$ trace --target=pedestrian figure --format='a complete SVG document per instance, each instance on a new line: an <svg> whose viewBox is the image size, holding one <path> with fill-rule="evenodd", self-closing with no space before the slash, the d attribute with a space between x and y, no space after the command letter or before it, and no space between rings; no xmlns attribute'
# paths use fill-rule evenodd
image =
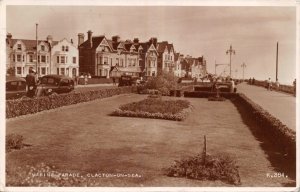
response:
<svg viewBox="0 0 300 192"><path fill-rule="evenodd" d="M268 91L272 91L272 83L270 77L267 81L267 89Z"/></svg>
<svg viewBox="0 0 300 192"><path fill-rule="evenodd" d="M277 79L275 83L276 87L276 91L279 91L279 87L280 85Z"/></svg>
<svg viewBox="0 0 300 192"><path fill-rule="evenodd" d="M252 79L250 77L249 79L249 83L251 86L252 82Z"/></svg>
<svg viewBox="0 0 300 192"><path fill-rule="evenodd" d="M294 94L295 97L296 95L296 78L293 82Z"/></svg>
<svg viewBox="0 0 300 192"><path fill-rule="evenodd" d="M88 83L88 75L85 75L84 78L85 85L89 84Z"/></svg>
<svg viewBox="0 0 300 192"><path fill-rule="evenodd" d="M27 91L27 96L32 98L33 97L35 96L37 85L37 80L36 71L33 69L29 69L29 73L26 77Z"/></svg>
<svg viewBox="0 0 300 192"><path fill-rule="evenodd" d="M230 92L233 93L235 89L235 83L233 79L231 77L230 79L230 85L231 83L230 88Z"/></svg>
<svg viewBox="0 0 300 192"><path fill-rule="evenodd" d="M116 85L115 77L112 78L113 82L113 85Z"/></svg>
<svg viewBox="0 0 300 192"><path fill-rule="evenodd" d="M255 84L255 80L253 76L252 83L254 86Z"/></svg>

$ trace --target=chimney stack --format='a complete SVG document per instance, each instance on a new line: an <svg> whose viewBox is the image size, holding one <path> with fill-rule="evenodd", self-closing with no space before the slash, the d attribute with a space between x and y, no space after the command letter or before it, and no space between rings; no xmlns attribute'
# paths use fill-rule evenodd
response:
<svg viewBox="0 0 300 192"><path fill-rule="evenodd" d="M88 39L91 49L93 45L92 44L92 33L94 33L90 30L86 33L88 33Z"/></svg>
<svg viewBox="0 0 300 192"><path fill-rule="evenodd" d="M153 38L150 38L149 42L152 43L156 48L157 46L157 38L155 37L151 37Z"/></svg>
<svg viewBox="0 0 300 192"><path fill-rule="evenodd" d="M78 36L78 48L84 41L84 34L83 33L79 33Z"/></svg>
<svg viewBox="0 0 300 192"><path fill-rule="evenodd" d="M134 38L133 42L136 44L140 43L139 42L139 39L138 38Z"/></svg>
<svg viewBox="0 0 300 192"><path fill-rule="evenodd" d="M73 39L69 40L71 41L71 44L73 44Z"/></svg>
<svg viewBox="0 0 300 192"><path fill-rule="evenodd" d="M12 43L12 37L11 33L8 33L7 36L7 42L11 47Z"/></svg>
<svg viewBox="0 0 300 192"><path fill-rule="evenodd" d="M117 35L116 35L112 37L112 41L116 43L118 43L120 41L120 37Z"/></svg>
<svg viewBox="0 0 300 192"><path fill-rule="evenodd" d="M51 46L53 39L54 38L50 35L48 35L46 39L47 39L47 41Z"/></svg>

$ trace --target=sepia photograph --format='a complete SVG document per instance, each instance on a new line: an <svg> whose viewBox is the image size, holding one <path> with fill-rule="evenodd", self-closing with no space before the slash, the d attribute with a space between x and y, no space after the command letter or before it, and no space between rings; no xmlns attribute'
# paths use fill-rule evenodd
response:
<svg viewBox="0 0 300 192"><path fill-rule="evenodd" d="M296 110L299 100L296 87L299 75L299 1L264 1L260 4L252 1L217 1L213 3L206 1L152 1L130 1L126 2L114 1L1 1L1 65L1 128L1 191L87 191L91 190L106 191L114 190L143 191L298 191L296 131L299 127L296 116Z"/></svg>

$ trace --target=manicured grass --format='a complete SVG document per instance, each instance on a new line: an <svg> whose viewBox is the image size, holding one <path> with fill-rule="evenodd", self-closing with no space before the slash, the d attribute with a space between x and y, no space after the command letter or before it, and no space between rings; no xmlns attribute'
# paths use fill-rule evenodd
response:
<svg viewBox="0 0 300 192"><path fill-rule="evenodd" d="M124 104L145 99L146 95L126 94L65 107L32 115L7 120L6 134L14 133L22 135L25 143L32 146L7 153L6 157L7 185L15 186L23 180L14 180L19 172L29 170L25 166L36 167L42 163L59 172L79 173L84 176L88 173L135 173L140 174L142 178L96 178L96 186L133 187L145 186L156 187L160 186L171 187L181 186L188 187L204 187L233 186L219 181L205 181L168 177L164 175L163 169L170 167L174 161L187 156L194 156L202 151L204 134L207 138L207 153L213 155L228 153L238 164L242 187L271 187L285 186L295 181L289 178L269 178L265 175L278 172L267 156L274 151L265 152L261 145L266 143L257 140L252 134L235 107L229 100L222 102L210 102L206 99L186 98L194 107L192 111L185 121L170 121L151 119L114 117L108 115L116 108ZM72 183L72 186L84 186L84 184ZM47 187L47 182L41 184Z"/></svg>

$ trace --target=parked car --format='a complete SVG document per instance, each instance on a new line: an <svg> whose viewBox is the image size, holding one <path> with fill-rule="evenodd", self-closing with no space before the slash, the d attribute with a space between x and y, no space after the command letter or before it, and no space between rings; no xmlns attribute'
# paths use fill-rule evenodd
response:
<svg viewBox="0 0 300 192"><path fill-rule="evenodd" d="M119 83L118 85L119 87L124 86L130 86L136 84L137 79L129 75L122 75L119 79Z"/></svg>
<svg viewBox="0 0 300 192"><path fill-rule="evenodd" d="M7 76L6 79L6 99L8 100L12 99L16 99L24 97L26 97L27 92L26 87L26 80L24 78L11 76Z"/></svg>
<svg viewBox="0 0 300 192"><path fill-rule="evenodd" d="M216 87L218 88L220 92L230 92L231 90L231 83L229 82L217 82L215 86ZM234 89L234 92L238 91L237 90L236 86Z"/></svg>
<svg viewBox="0 0 300 192"><path fill-rule="evenodd" d="M73 79L69 77L61 75L46 75L42 77L41 76L40 83L37 88L37 96L47 96L53 94L57 94L66 93L70 92L74 90L74 84L75 86L74 79Z"/></svg>

